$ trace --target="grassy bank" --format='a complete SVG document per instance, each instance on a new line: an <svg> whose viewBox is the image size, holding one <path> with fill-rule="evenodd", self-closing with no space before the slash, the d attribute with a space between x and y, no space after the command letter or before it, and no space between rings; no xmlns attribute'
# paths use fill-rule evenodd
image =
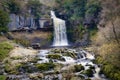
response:
<svg viewBox="0 0 120 80"><path fill-rule="evenodd" d="M0 80L6 80L6 76L2 75L0 75Z"/></svg>
<svg viewBox="0 0 120 80"><path fill-rule="evenodd" d="M100 56L96 58L98 59L96 59L98 64L102 64L101 70L100 73L101 75L102 73L105 74L106 77L111 79L112 80L120 80L120 68L119 68L114 65L113 65L110 63L106 61L101 57ZM118 63L118 65L119 65L119 64Z"/></svg>
<svg viewBox="0 0 120 80"><path fill-rule="evenodd" d="M14 49L12 48L14 47L7 42L1 42L0 45L0 61L2 61L6 56L7 58L8 54L10 51L10 50Z"/></svg>
<svg viewBox="0 0 120 80"><path fill-rule="evenodd" d="M102 74L103 72L106 76L107 77L111 79L112 80L120 80L120 64L119 66L120 62L120 52L119 45L118 44L114 42L111 42L109 43L104 44L98 49L99 53L98 51L99 55L97 57L96 61L98 64L102 64L101 71Z"/></svg>
<svg viewBox="0 0 120 80"><path fill-rule="evenodd" d="M31 32L33 33L25 32L11 32L10 35L14 38L14 42L18 44L22 45L26 47L31 46L32 43L38 43L42 46L44 46L50 44L52 40L52 33L50 32L36 31Z"/></svg>

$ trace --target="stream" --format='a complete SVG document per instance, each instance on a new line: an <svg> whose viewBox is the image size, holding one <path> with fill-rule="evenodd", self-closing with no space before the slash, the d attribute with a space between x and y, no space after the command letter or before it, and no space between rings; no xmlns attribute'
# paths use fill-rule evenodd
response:
<svg viewBox="0 0 120 80"><path fill-rule="evenodd" d="M96 64L93 63L94 58L95 60L95 55L92 53L90 53L82 49L74 50L76 49L67 49L65 52L66 52L73 53L77 55L77 58L75 59L69 56L64 56L63 53L64 55L64 51L62 54L62 52L58 53L63 57L65 61L55 60L53 60L53 63L59 63L64 65L64 67L62 67L61 71L63 71L69 69L69 67L73 66L74 65L78 65L80 64L85 67L83 68L86 70L88 70L90 67L91 66L95 68L94 70L93 77L89 77L90 79L93 80L108 80L104 77L101 77L101 75L99 75L100 69L100 67ZM38 54L38 57L43 60L38 61L38 63L44 63L49 62L49 58L45 57L50 54L51 54L51 51L53 51L49 49L47 50L40 50ZM76 72L78 73L75 73L75 75L80 75L84 77L86 80L87 78L88 80L88 76L85 75L80 72ZM61 75L60 77L62 77Z"/></svg>
<svg viewBox="0 0 120 80"><path fill-rule="evenodd" d="M22 72L23 71L21 74L16 75L12 74L8 74L6 73L8 77L8 79L6 80L67 80L67 78L64 78L64 75L66 75L70 76L69 72L72 71L71 67L74 67L76 65L81 65L85 68L84 69L78 72L71 72L72 76L76 77L78 78L72 79L68 79L70 80L84 80L88 79L95 80L109 80L105 78L104 74L103 73L101 77L100 73L99 75L100 69L99 65L98 65L94 63L93 64L93 60L95 60L95 55L92 53L90 53L82 49L77 49L61 48L52 48L50 49L44 49L38 50L38 54L36 55L37 61L36 63L28 62L30 63L26 65L31 65L33 70L33 72L31 73L25 72L23 68ZM62 66L63 67L59 68L59 72L57 74L56 71L53 69L45 71L42 72L38 70L39 71L35 71L34 69L34 65L37 64L50 63L51 60L53 62L51 63L57 64L61 64ZM83 73L85 72L85 71L90 69L90 67L94 67L91 69L93 73L91 74L94 76L89 76ZM52 58L54 59L48 57L48 55L54 55L52 54L61 56L61 59L56 59ZM36 76L36 75L38 76L39 74L40 78L35 79L31 79L30 76ZM67 70L67 74L66 72ZM43 75L44 74L46 75ZM82 76L82 79L81 78Z"/></svg>

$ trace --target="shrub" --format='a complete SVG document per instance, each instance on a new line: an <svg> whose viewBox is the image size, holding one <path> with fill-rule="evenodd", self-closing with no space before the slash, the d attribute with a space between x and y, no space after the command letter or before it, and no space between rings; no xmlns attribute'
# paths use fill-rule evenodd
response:
<svg viewBox="0 0 120 80"><path fill-rule="evenodd" d="M114 73L114 78L112 79L116 80L120 80L120 72L116 72L118 73Z"/></svg>
<svg viewBox="0 0 120 80"><path fill-rule="evenodd" d="M107 77L113 80L119 80L120 79L119 75L120 77L120 64L119 66L120 62L119 60L120 54L119 44L117 44L114 42L109 42L109 44L107 43L103 44L99 49L99 53L100 51L99 55L101 55L97 57L96 62L100 64L103 64L101 69L100 73L104 73Z"/></svg>
<svg viewBox="0 0 120 80"><path fill-rule="evenodd" d="M101 69L102 69L101 73L102 72L108 77L111 79L116 80L120 80L120 75L119 68L117 68L113 65L106 63L108 64L103 65Z"/></svg>

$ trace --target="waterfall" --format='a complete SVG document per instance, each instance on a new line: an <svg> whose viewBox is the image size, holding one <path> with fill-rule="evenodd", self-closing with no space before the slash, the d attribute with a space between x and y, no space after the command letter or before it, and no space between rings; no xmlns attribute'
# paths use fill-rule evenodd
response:
<svg viewBox="0 0 120 80"><path fill-rule="evenodd" d="M65 21L56 17L54 11L51 11L51 18L53 19L54 29L54 37L53 46L68 46L68 42L66 32L66 28Z"/></svg>

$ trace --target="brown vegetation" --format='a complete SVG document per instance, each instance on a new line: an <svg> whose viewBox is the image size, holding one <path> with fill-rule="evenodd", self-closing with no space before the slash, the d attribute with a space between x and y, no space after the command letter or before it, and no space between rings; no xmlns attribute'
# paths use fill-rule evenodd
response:
<svg viewBox="0 0 120 80"><path fill-rule="evenodd" d="M33 43L40 43L41 46L46 44L47 42L49 44L52 38L52 34L53 33L49 32L35 31L31 33L25 32L13 32L9 34L14 38L15 42L25 46L27 47L31 45Z"/></svg>
<svg viewBox="0 0 120 80"><path fill-rule="evenodd" d="M45 39L50 35L51 35L51 32L47 32L37 31L32 32L34 33L22 32L14 32L13 31L12 36L14 36L14 38L21 38L26 37L31 39L37 37Z"/></svg>
<svg viewBox="0 0 120 80"><path fill-rule="evenodd" d="M120 39L120 13L119 15L120 11L120 0L104 0L106 1L100 0L101 1L102 9L103 7L101 14L100 13L101 19L98 26L99 30L95 39L94 38L95 42L94 40L96 46L95 47L97 46L98 47L94 49L97 49L97 52L99 56L97 58L97 62L104 65L102 67L102 72L108 77L113 80L118 80L120 79L119 75L120 77L120 71L119 73L120 67Z"/></svg>
<svg viewBox="0 0 120 80"><path fill-rule="evenodd" d="M1 42L9 40L5 37L3 36L0 36L0 42Z"/></svg>

